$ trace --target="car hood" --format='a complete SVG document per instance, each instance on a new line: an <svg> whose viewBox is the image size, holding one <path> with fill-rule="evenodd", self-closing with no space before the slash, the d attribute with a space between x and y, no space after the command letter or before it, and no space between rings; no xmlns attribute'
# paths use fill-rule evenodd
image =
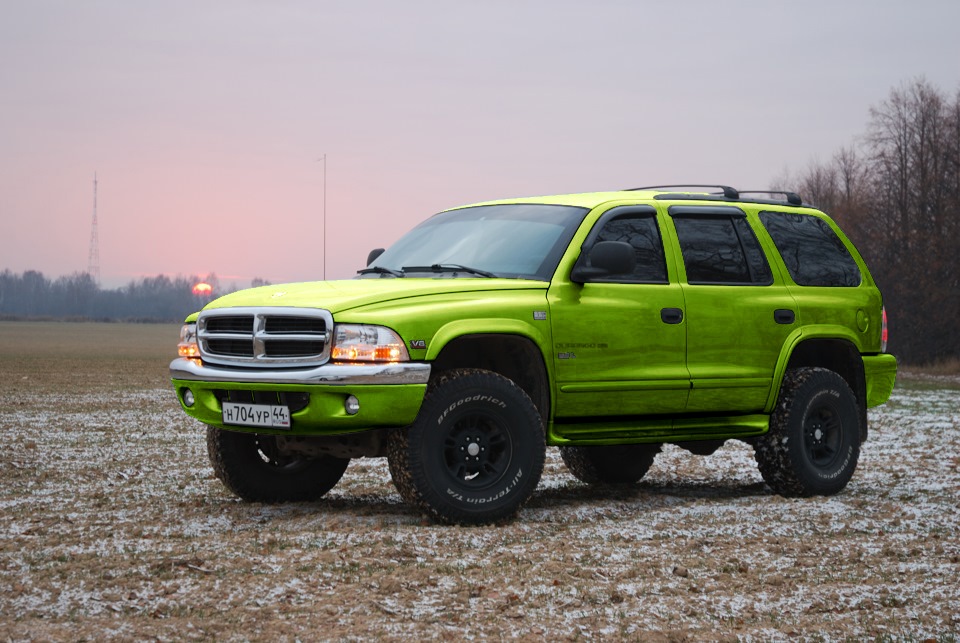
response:
<svg viewBox="0 0 960 643"><path fill-rule="evenodd" d="M513 279L433 278L385 278L381 279L359 279L298 283L265 286L240 291L223 296L208 304L205 310L234 307L263 307L267 306L284 307L323 308L334 314L366 305L410 298L470 292L517 290L546 290L549 284L545 282Z"/></svg>

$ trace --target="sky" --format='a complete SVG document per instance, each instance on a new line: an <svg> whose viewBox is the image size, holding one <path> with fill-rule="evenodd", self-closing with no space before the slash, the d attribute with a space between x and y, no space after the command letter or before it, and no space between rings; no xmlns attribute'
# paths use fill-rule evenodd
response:
<svg viewBox="0 0 960 643"><path fill-rule="evenodd" d="M40 270L50 279L88 270L95 174L101 284L112 289L144 276L216 274L223 285L245 286L256 277L276 283L352 277L372 248L388 246L424 218L449 207L491 199L624 188L663 183L724 183L743 189L763 189L780 177L830 157L866 130L870 107L881 104L894 88L921 77L948 94L960 90L960 1L789 1L418 1L231 0L142 2L123 0L0 0L0 270Z"/></svg>

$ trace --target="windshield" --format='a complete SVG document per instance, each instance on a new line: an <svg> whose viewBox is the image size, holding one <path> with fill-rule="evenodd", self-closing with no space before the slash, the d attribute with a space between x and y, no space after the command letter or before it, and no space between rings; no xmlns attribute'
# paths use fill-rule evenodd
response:
<svg viewBox="0 0 960 643"><path fill-rule="evenodd" d="M410 276L523 278L549 281L564 251L587 211L581 207L535 204L509 204L470 207L437 214L411 230L362 271L362 276L373 277Z"/></svg>

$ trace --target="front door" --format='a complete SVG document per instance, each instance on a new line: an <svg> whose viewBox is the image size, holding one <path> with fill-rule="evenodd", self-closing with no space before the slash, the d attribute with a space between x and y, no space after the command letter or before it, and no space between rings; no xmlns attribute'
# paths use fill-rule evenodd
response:
<svg viewBox="0 0 960 643"><path fill-rule="evenodd" d="M597 419L632 416L681 413L686 406L690 383L686 365L686 326L684 296L677 278L674 262L666 260L657 212L652 206L625 206L612 209L601 217L585 243L585 250L600 241L626 241L635 248L637 263L634 273L608 276L581 284L557 279L548 292L554 344L553 356L556 376L556 418L561 419Z"/></svg>

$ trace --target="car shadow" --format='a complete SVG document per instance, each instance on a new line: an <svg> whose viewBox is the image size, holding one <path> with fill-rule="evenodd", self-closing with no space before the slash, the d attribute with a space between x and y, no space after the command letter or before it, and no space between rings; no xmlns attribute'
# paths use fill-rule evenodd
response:
<svg viewBox="0 0 960 643"><path fill-rule="evenodd" d="M606 513L655 511L700 503L705 505L776 495L762 483L751 484L682 482L663 484L640 483L635 485L588 485L574 481L559 486L539 488L525 505L520 515L512 521L551 521L568 519L571 512ZM348 491L312 502L278 504L232 503L229 511L239 521L253 521L261 524L305 520L317 523L318 528L329 521L332 526L352 522L372 526L397 525L417 525L428 526L436 524L413 506L403 502L396 492L386 489L382 492L354 494Z"/></svg>
<svg viewBox="0 0 960 643"><path fill-rule="evenodd" d="M751 483L682 481L663 483L642 482L632 485L595 484L590 485L572 481L563 485L537 489L525 507L541 509L567 507L574 508L585 503L603 503L620 504L627 502L654 507L701 501L723 501L775 495L763 482Z"/></svg>

